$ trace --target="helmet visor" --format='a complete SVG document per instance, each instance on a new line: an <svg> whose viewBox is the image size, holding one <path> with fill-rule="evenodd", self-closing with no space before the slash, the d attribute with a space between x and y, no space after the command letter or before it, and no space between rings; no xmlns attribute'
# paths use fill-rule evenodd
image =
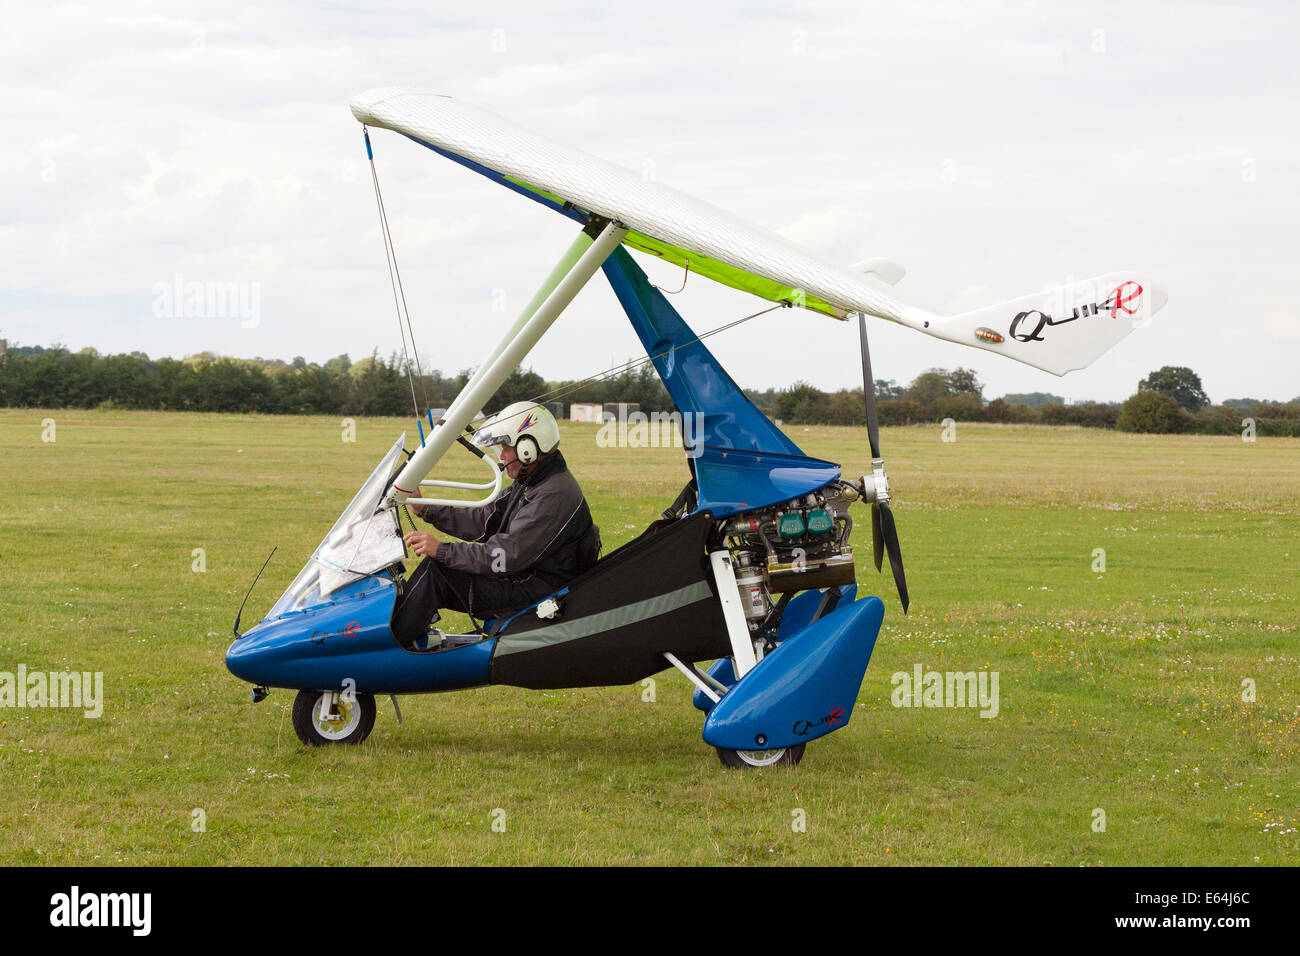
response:
<svg viewBox="0 0 1300 956"><path fill-rule="evenodd" d="M513 444L510 434L503 429L499 430L493 426L489 425L476 431L471 442L478 447L492 447L507 444Z"/></svg>

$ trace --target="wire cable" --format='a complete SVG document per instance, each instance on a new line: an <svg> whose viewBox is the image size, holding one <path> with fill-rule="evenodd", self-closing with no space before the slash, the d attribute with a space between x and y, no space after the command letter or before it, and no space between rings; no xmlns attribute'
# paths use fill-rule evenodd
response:
<svg viewBox="0 0 1300 956"><path fill-rule="evenodd" d="M791 302L782 302L768 308L722 325L699 335L693 339L658 353L623 363L575 383L563 385L528 400L539 404L548 399L563 397L587 385L610 379L619 374L624 374L675 351L681 349L778 309L791 307Z"/></svg>
<svg viewBox="0 0 1300 956"><path fill-rule="evenodd" d="M411 355L415 354L415 366L421 382L421 392L425 399L425 406L428 407L428 398L409 314L392 239L367 128L363 126L363 132L377 203L384 246L402 343L403 355L416 418L421 418L420 404L416 396L414 380L411 374ZM410 353L407 349L408 331L410 336ZM403 315L405 311L405 328L403 328Z"/></svg>

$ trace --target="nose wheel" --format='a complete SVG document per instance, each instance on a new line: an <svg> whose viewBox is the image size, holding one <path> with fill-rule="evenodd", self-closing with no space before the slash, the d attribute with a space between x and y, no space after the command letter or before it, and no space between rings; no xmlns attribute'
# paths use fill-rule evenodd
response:
<svg viewBox="0 0 1300 956"><path fill-rule="evenodd" d="M801 743L790 747L756 751L750 751L716 748L720 760L725 767L736 769L748 769L780 765L793 766L800 762L807 744Z"/></svg>
<svg viewBox="0 0 1300 956"><path fill-rule="evenodd" d="M373 695L365 694L348 695L352 699L345 699L342 693L335 691L303 691L299 692L293 704L292 721L295 732L301 741L308 746L320 746L339 743L358 744L365 740L373 728L376 715L376 705Z"/></svg>

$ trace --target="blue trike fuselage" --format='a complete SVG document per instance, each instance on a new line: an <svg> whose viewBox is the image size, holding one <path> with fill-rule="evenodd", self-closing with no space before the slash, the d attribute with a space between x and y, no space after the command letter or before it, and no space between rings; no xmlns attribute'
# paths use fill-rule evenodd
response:
<svg viewBox="0 0 1300 956"><path fill-rule="evenodd" d="M397 642L389 626L396 594L394 583L385 576L371 576L340 589L330 601L260 622L231 645L225 658L231 673L253 684L268 687L341 690L349 686L359 694L403 694L453 690L489 684L489 664L495 640L490 638L433 654L404 650Z"/></svg>

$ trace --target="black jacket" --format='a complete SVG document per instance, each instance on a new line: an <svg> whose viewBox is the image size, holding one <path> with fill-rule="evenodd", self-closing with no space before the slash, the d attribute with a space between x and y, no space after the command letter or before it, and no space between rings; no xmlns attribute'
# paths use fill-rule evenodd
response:
<svg viewBox="0 0 1300 956"><path fill-rule="evenodd" d="M425 506L419 514L437 529L466 541L440 544L435 560L450 568L483 575L501 575L509 579L539 577L549 586L556 589L596 564L601 545L599 533L582 492L558 449L545 456L536 469L515 481L494 503L474 508L456 508L449 506Z"/></svg>

